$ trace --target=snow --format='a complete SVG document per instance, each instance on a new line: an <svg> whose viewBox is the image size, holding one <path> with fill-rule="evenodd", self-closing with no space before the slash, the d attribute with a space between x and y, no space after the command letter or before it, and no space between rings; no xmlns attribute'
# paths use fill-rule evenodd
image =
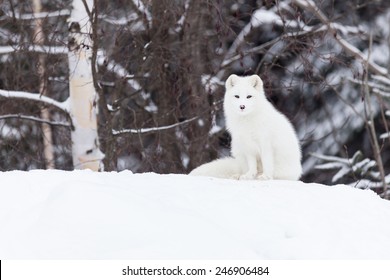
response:
<svg viewBox="0 0 390 280"><path fill-rule="evenodd" d="M20 141L21 139L21 135L20 130L14 127L12 127L8 125L2 120L0 120L0 138L3 139L14 139Z"/></svg>
<svg viewBox="0 0 390 280"><path fill-rule="evenodd" d="M278 25L283 25L283 23L281 19L274 11L266 10L262 8L257 10L252 14L251 25L252 23L253 27L257 27L261 25L262 24L272 23L276 23Z"/></svg>
<svg viewBox="0 0 390 280"><path fill-rule="evenodd" d="M344 185L333 186L287 181L239 181L171 174L163 175L151 173L133 174L129 171L98 173L87 171L34 170L29 172L15 171L0 173L0 259L381 259L390 258L390 202L383 200L371 191L355 189Z"/></svg>
<svg viewBox="0 0 390 280"><path fill-rule="evenodd" d="M218 77L205 74L201 76L201 81L203 86L204 86L207 93L211 93L216 91L220 86L224 86L225 83L218 78Z"/></svg>

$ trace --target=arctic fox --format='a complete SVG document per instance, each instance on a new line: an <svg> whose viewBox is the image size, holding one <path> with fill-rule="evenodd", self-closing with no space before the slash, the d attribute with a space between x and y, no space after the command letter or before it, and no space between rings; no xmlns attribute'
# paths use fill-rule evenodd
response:
<svg viewBox="0 0 390 280"><path fill-rule="evenodd" d="M262 180L275 179L298 180L302 174L301 159L301 151L298 139L292 124L285 116L275 109L265 96L262 81L258 75L242 77L231 75L226 82L226 90L224 100L224 110L227 129L230 133L232 138L231 145L231 157L216 160L200 166L192 171L189 175L208 176L223 178L248 179L257 179Z"/></svg>

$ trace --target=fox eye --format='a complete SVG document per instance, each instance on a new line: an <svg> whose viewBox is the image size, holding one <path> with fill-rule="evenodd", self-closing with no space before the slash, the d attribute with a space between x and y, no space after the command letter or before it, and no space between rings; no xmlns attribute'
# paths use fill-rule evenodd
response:
<svg viewBox="0 0 390 280"><path fill-rule="evenodd" d="M235 98L239 98L239 95L234 95Z"/></svg>
<svg viewBox="0 0 390 280"><path fill-rule="evenodd" d="M252 95L248 95L247 98L248 99L252 98Z"/></svg>

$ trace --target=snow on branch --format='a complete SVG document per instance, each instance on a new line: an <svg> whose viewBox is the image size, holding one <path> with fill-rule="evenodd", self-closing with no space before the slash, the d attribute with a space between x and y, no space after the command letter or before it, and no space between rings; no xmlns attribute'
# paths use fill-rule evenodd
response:
<svg viewBox="0 0 390 280"><path fill-rule="evenodd" d="M50 54L66 54L68 53L68 49L66 45L60 46L51 46L33 45L25 46L21 45L17 45L15 46L0 46L0 55L2 54L6 54L18 52L32 52Z"/></svg>
<svg viewBox="0 0 390 280"><path fill-rule="evenodd" d="M191 0L186 0L185 4L184 5L184 12L180 18L177 22L176 25L175 32L178 33L183 29L185 21L186 20L189 7Z"/></svg>
<svg viewBox="0 0 390 280"><path fill-rule="evenodd" d="M316 154L310 154L313 156L326 162L315 166L316 169L325 170L336 170L338 169L337 173L333 176L332 181L334 183L345 177L352 175L352 177L358 176L362 178L369 178L371 182L377 184L381 184L383 188L383 183L378 181L380 181L380 174L376 171L377 165L376 161L364 157L361 151L357 151L351 158L342 158L334 156L328 156ZM357 185L357 182L353 183Z"/></svg>
<svg viewBox="0 0 390 280"><path fill-rule="evenodd" d="M340 28L339 24L332 23L328 18L319 8L312 0L292 0L292 4L293 2L302 8L311 12L325 25L328 27L328 30L333 32L335 40L340 44L347 53L364 62L368 64L369 69L373 72L378 75L386 76L388 73L387 69L380 66L374 62L369 60L368 57L357 48L348 42L343 38L337 32ZM345 33L345 29L341 29L344 31Z"/></svg>
<svg viewBox="0 0 390 280"><path fill-rule="evenodd" d="M366 179L362 179L358 181L357 182L351 183L349 185L356 188L363 189L370 189L379 191L381 190L378 190L383 188L383 186L382 182L376 182ZM385 178L387 184L390 184L390 175L387 175ZM388 191L387 193L384 193L383 196L388 195L389 195Z"/></svg>
<svg viewBox="0 0 390 280"><path fill-rule="evenodd" d="M381 134L379 138L382 139L390 138L390 132L386 132L386 133Z"/></svg>
<svg viewBox="0 0 390 280"><path fill-rule="evenodd" d="M142 20L138 14L134 12L132 12L132 13L123 17L113 17L106 15L98 15L98 18L105 22L110 24L113 25L122 26L126 26L131 32L135 32L144 31L145 29L144 22L143 24Z"/></svg>
<svg viewBox="0 0 390 280"><path fill-rule="evenodd" d="M386 77L382 76L374 75L372 75L372 79L383 84L385 84L385 85L390 87L390 79Z"/></svg>
<svg viewBox="0 0 390 280"><path fill-rule="evenodd" d="M113 130L112 133L114 135L124 134L127 133L136 134L140 134L154 132L159 131L166 130L180 126L193 121L199 118L200 117L193 117L193 118L177 123L171 125L156 127L149 128L133 129Z"/></svg>
<svg viewBox="0 0 390 280"><path fill-rule="evenodd" d="M267 48L270 47L280 40L279 36L278 38L275 39L264 43L259 46L256 47L248 50L243 51L242 54L240 54L232 55L235 53L231 52L231 54L226 58L225 58L221 64L221 68L224 68L228 66L236 61L240 59L244 56L252 54L258 52L262 51Z"/></svg>
<svg viewBox="0 0 390 280"><path fill-rule="evenodd" d="M243 57L251 54L260 52L269 47L271 47L282 40L292 37L296 37L303 36L308 34L326 31L326 28L308 26L298 20L285 20L279 15L280 9L287 9L290 7L281 2L280 4L272 9L268 10L261 8L253 12L250 22L239 33L227 52L221 64L221 68L224 68ZM259 46L247 50L243 50L241 54L237 54L239 46L245 43L245 38L252 32L254 27L258 27L264 24L272 24L287 28L291 31L286 32L280 36ZM222 78L224 71L223 71L216 76ZM353 30L349 28L345 30Z"/></svg>
<svg viewBox="0 0 390 280"><path fill-rule="evenodd" d="M47 120L31 116L29 116L18 114L9 114L5 115L1 115L0 118L1 119L13 119L17 118L18 119L28 120L37 122L44 123L54 126L58 126L71 127L71 124L66 122L59 122Z"/></svg>
<svg viewBox="0 0 390 280"><path fill-rule="evenodd" d="M366 82L361 80L349 78L348 80L351 81L351 82L359 85L362 86L366 85L371 88L373 93L377 94L386 98L389 98L390 96L390 87L386 85L381 84L374 81L370 81Z"/></svg>
<svg viewBox="0 0 390 280"><path fill-rule="evenodd" d="M149 27L151 27L152 23L152 17L150 13L147 9L144 4L141 0L132 0L132 1L134 5L138 10L140 13L144 15L146 20Z"/></svg>
<svg viewBox="0 0 390 280"><path fill-rule="evenodd" d="M276 6L272 9L268 10L264 8L256 9L252 14L250 22L245 26L237 36L235 40L232 44L225 57L228 59L232 56L237 52L239 46L245 42L245 38L254 30L252 29L265 24L273 24L279 26L285 27L291 29L295 29L300 27L304 30L307 26L301 22L297 20L288 20L282 19L278 13L280 8L284 9L287 6L283 5L279 5L281 6Z"/></svg>
<svg viewBox="0 0 390 280"><path fill-rule="evenodd" d="M6 17L14 18L18 20L33 20L41 18L45 18L63 16L68 16L70 15L70 11L67 9L62 9L64 10L60 10L51 12L49 12L29 13L23 14L16 12L7 12L5 16L1 17L0 19L2 19Z"/></svg>
<svg viewBox="0 0 390 280"><path fill-rule="evenodd" d="M201 76L201 81L206 91L210 93L216 91L217 88L225 85L224 81L222 81L215 76L207 75L209 74L205 74Z"/></svg>
<svg viewBox="0 0 390 280"><path fill-rule="evenodd" d="M157 108L154 103L150 99L150 94L145 92L140 84L134 79L134 75L132 75L121 65L111 60L109 62L108 58L104 55L103 51L99 51L98 56L96 62L99 66L105 66L107 70L113 73L121 78L126 79L128 85L135 90L135 93L140 95L144 100L149 100L149 104L143 108L149 112L156 112ZM108 105L110 111L112 111L114 106L112 105Z"/></svg>
<svg viewBox="0 0 390 280"><path fill-rule="evenodd" d="M10 98L23 99L40 102L44 104L53 106L63 111L68 114L69 114L69 112L68 105L66 101L62 102L59 102L53 99L46 96L41 95L37 93L33 93L20 91L15 91L1 90L0 88L0 97Z"/></svg>
<svg viewBox="0 0 390 280"><path fill-rule="evenodd" d="M222 69L227 66L247 55L260 52L280 41L290 38L305 36L316 33L324 32L328 30L327 26L308 26L300 21L289 21L284 23L280 17L273 12L260 9L254 12L254 14L251 21L237 37L234 43L233 43L221 65ZM241 54L234 55L237 51L237 47L244 42L243 40L252 26L260 25L260 23L272 23L281 26L290 27L292 31L286 32L279 37L251 49L243 50ZM344 34L361 34L365 32L362 26L354 27L356 26L347 26L336 23L330 23L333 29L337 30ZM298 27L303 30L298 31L292 30Z"/></svg>
<svg viewBox="0 0 390 280"><path fill-rule="evenodd" d="M104 66L108 69L107 70L115 74L119 77L124 78L129 77L130 75L126 69L124 67L117 63L112 61L108 61L108 58L104 55L103 51L99 51L98 54L97 60L97 64L100 66ZM133 88L137 91L141 91L142 89L141 85L136 81L133 79L127 79L127 83Z"/></svg>
<svg viewBox="0 0 390 280"><path fill-rule="evenodd" d="M222 79L225 73L225 68L236 61L249 54L261 51L266 48L271 46L281 39L277 38L271 41L265 43L257 47L256 46L256 50L252 49L248 51L248 50L243 51L243 53L239 54L237 53L239 46L245 42L246 35L247 37L253 28L252 23L252 19L241 31L236 38L225 55L221 63L220 67L221 69L215 77L218 79Z"/></svg>

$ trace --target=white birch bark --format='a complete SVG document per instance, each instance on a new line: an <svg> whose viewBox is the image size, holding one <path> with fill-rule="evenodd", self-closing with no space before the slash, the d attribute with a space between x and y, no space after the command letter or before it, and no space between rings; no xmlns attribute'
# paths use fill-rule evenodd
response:
<svg viewBox="0 0 390 280"><path fill-rule="evenodd" d="M55 169L54 152L52 137L52 130L50 124L46 123L41 124L42 128L44 149L45 165L47 169ZM40 81L40 94L46 96L47 94L47 85L45 81L45 59L44 54L40 54L39 57L38 69ZM44 37L42 25L43 21L41 18L36 18L35 21L34 35L33 40L35 44L42 45L44 44ZM41 0L33 0L33 10L34 14L39 14L41 11ZM43 108L41 111L41 119L49 121L50 119L50 114L48 108Z"/></svg>
<svg viewBox="0 0 390 280"><path fill-rule="evenodd" d="M91 59L92 55L91 26L88 14L82 1L78 0L74 0L72 4L73 8L71 14L69 32L69 44L68 42L69 52L68 56L69 64L69 105L70 113L75 129L71 132L73 164L76 169L89 169L98 171L104 155L100 150L97 129L97 94L93 84ZM92 11L93 1L89 0L87 2L90 11Z"/></svg>

